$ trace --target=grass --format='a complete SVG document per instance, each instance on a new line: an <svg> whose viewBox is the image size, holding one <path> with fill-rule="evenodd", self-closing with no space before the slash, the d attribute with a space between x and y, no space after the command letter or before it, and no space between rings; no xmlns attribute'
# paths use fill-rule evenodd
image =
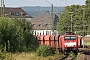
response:
<svg viewBox="0 0 90 60"><path fill-rule="evenodd" d="M55 60L59 57L63 55L60 53L61 54L56 54L52 56L42 57L35 55L37 54L33 52L29 53L21 52L23 53L12 53L12 60Z"/></svg>
<svg viewBox="0 0 90 60"><path fill-rule="evenodd" d="M90 45L90 42L87 42L86 45Z"/></svg>

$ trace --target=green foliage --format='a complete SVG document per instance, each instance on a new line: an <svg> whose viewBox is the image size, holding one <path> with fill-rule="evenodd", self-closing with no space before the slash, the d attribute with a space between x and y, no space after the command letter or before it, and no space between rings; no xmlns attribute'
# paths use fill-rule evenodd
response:
<svg viewBox="0 0 90 60"><path fill-rule="evenodd" d="M8 53L6 50L6 44L5 42L4 51L2 48L0 51L0 59L3 60L12 60L11 53Z"/></svg>
<svg viewBox="0 0 90 60"><path fill-rule="evenodd" d="M41 47L40 45L36 52L38 56L42 56L45 57L53 54L52 50L50 49L51 48L45 45L41 45Z"/></svg>
<svg viewBox="0 0 90 60"><path fill-rule="evenodd" d="M26 51L24 52L28 51L32 51L36 50L37 46L38 48L38 43L37 39L33 36L32 31L32 26L30 22L25 21L25 19L12 19L4 18L0 18L0 49L3 49L5 45L6 42L6 51L13 52L17 52L15 51L19 52Z"/></svg>
<svg viewBox="0 0 90 60"><path fill-rule="evenodd" d="M60 15L59 21L57 26L57 29L59 31L60 34L71 30L71 23L73 24L73 26L76 26L76 24L78 24L79 25L80 23L76 23L76 21L80 21L81 19L80 15L77 12L79 12L79 10L78 9L82 7L78 5L71 5L71 6L66 6L65 9L63 11ZM71 18L72 18L72 22L71 22ZM73 12L72 14L70 12ZM76 29L73 29L73 31ZM77 14L75 14L76 12ZM77 16L74 16L77 15ZM76 17L74 18L74 17ZM71 17L72 16L72 17ZM80 19L79 18L80 18ZM73 23L72 22L73 22Z"/></svg>
<svg viewBox="0 0 90 60"><path fill-rule="evenodd" d="M81 5L83 6L77 5L66 6L65 8L60 15L59 20L59 22L57 24L57 30L59 31L59 35L60 34L71 31L71 25L72 23L73 30L72 28L73 32L75 32L80 35L83 35L90 34L90 12L89 14L90 10L90 1L88 0L86 1L86 5ZM71 18L72 18L72 22L71 23ZM84 33L83 31L84 28ZM74 13L71 13L72 12Z"/></svg>
<svg viewBox="0 0 90 60"><path fill-rule="evenodd" d="M3 53L2 53L0 49L0 59L2 60L4 57Z"/></svg>
<svg viewBox="0 0 90 60"><path fill-rule="evenodd" d="M76 55L74 54L75 53L71 51L70 54L71 57L73 57L73 59L76 59Z"/></svg>

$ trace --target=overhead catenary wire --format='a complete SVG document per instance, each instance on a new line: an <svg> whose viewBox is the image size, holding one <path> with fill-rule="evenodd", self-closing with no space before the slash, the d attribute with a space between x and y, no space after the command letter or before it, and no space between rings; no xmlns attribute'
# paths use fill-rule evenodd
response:
<svg viewBox="0 0 90 60"><path fill-rule="evenodd" d="M45 0L47 3L51 5L53 3L51 3L47 0ZM53 6L54 7L59 11L62 11L60 9L54 6L54 3ZM32 4L26 0L22 0L25 1L27 3Z"/></svg>
<svg viewBox="0 0 90 60"><path fill-rule="evenodd" d="M51 5L53 4L49 2L50 1L44 0ZM54 3L53 6L54 7L58 10L61 11L60 9L54 6Z"/></svg>
<svg viewBox="0 0 90 60"><path fill-rule="evenodd" d="M61 10L57 7L54 6L54 3L53 6L54 7L59 11L61 12ZM45 0L47 3L51 5L53 3L51 3L47 0ZM26 0L22 0L25 1L27 3L32 4Z"/></svg>
<svg viewBox="0 0 90 60"><path fill-rule="evenodd" d="M47 3L51 4L53 3L48 2L50 1L45 0Z"/></svg>
<svg viewBox="0 0 90 60"><path fill-rule="evenodd" d="M53 33L51 34L55 34L54 30L55 26L53 19L53 7L54 7L60 11L62 11L60 9L52 5L55 5L49 2L50 1L44 0L49 4L50 4L52 9L51 12L52 22L53 26L52 27L52 31Z"/></svg>

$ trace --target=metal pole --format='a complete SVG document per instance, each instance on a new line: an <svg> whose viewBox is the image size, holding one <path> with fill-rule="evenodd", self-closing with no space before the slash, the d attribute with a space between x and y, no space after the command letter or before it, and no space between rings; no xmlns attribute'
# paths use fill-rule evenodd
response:
<svg viewBox="0 0 90 60"><path fill-rule="evenodd" d="M5 17L4 16L4 11L5 5L4 4L4 0L1 0L1 16Z"/></svg>
<svg viewBox="0 0 90 60"><path fill-rule="evenodd" d="M84 8L82 8L83 10L83 20L82 18L83 24L83 38L84 36Z"/></svg>
<svg viewBox="0 0 90 60"><path fill-rule="evenodd" d="M84 44L85 46L84 38L84 34L85 36L84 31L84 8L82 8L83 10L83 16L82 20L83 24L83 48L85 47Z"/></svg>
<svg viewBox="0 0 90 60"><path fill-rule="evenodd" d="M71 33L72 31L72 13L71 15Z"/></svg>
<svg viewBox="0 0 90 60"><path fill-rule="evenodd" d="M71 16L71 33L73 29L72 28L72 16L73 12L70 12Z"/></svg>
<svg viewBox="0 0 90 60"><path fill-rule="evenodd" d="M2 0L1 1L1 11L0 12L2 17Z"/></svg>
<svg viewBox="0 0 90 60"><path fill-rule="evenodd" d="M52 24L52 34L54 34L54 24L53 13L53 4L51 4L51 12Z"/></svg>

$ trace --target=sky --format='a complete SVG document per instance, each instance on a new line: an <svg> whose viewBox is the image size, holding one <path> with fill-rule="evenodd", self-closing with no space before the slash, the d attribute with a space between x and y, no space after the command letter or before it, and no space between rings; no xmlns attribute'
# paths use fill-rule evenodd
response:
<svg viewBox="0 0 90 60"><path fill-rule="evenodd" d="M85 5L85 1L87 0L4 0L4 3L6 7L15 7L28 6L51 6L52 3L54 6L66 6L74 4L76 5L77 4L81 5ZM1 6L1 2L0 4Z"/></svg>

